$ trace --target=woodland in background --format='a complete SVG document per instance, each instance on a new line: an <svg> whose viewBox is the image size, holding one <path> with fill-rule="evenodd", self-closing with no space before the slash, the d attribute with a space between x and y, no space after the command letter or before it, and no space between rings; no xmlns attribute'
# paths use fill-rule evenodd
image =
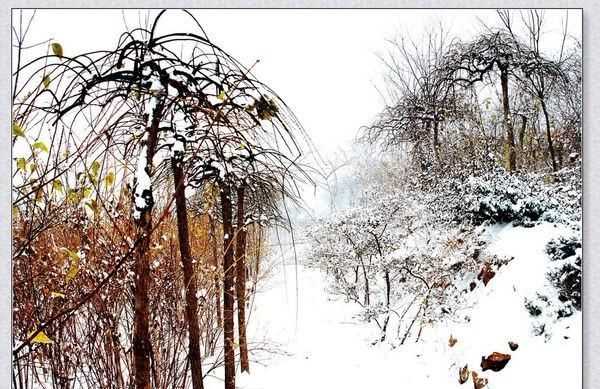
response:
<svg viewBox="0 0 600 389"><path fill-rule="evenodd" d="M357 154L332 164L330 192L339 199L332 201L332 214L309 225L305 233L311 242L309 264L328 273L332 293L359 307L358 319L375 325L380 334L372 343L387 342L393 347L420 340L423 329L439 321L460 322L471 292L477 288L485 288L492 277L513 259L484 254L489 243L481 236L486 229L497 224L531 228L545 222L568 227L569 233L546 246L555 267L544 274L556 291L541 290L524 304L535 324L534 334L549 337L557 321L581 309L581 209L582 191L581 158L582 122L581 43L566 33L566 22L557 52L542 51L546 36L543 11L503 11L498 11L499 27L482 26L482 32L466 42L453 37L441 27L432 29L423 40L411 40L405 35L388 41L389 51L380 57L385 69L384 88L389 104L372 124L361 129Z"/></svg>
<svg viewBox="0 0 600 389"><path fill-rule="evenodd" d="M441 27L432 29L421 42L403 36L387 41L391 49L381 59L386 71L385 84L389 105L372 125L364 128L360 139L371 144L378 144L388 150L400 147L407 150L416 172L427 179L489 172L494 166L503 166L508 172L556 172L562 168L575 166L580 155L582 135L582 70L581 43L567 34L566 25L568 19L564 20L562 39L558 51L548 52L543 51L548 25L544 23L543 11L497 11L501 27L483 27L483 32L467 42L455 38Z"/></svg>
<svg viewBox="0 0 600 389"><path fill-rule="evenodd" d="M285 202L296 202L299 183L310 182L302 154L312 146L298 121L274 91L253 77L251 70L211 42L192 14L186 11L162 11L139 26L123 32L113 48L73 55L57 41L30 44L26 34L36 18L19 13L13 28L16 64L13 75L12 141L15 158L13 165L13 356L12 382L13 388L203 388L203 378L224 365L225 388L235 388L236 371L250 371L251 350L268 346L246 339L246 322L256 285L263 272L261 264L267 227L289 227ZM165 21L178 13L191 28L182 31L172 29L180 24Z"/></svg>

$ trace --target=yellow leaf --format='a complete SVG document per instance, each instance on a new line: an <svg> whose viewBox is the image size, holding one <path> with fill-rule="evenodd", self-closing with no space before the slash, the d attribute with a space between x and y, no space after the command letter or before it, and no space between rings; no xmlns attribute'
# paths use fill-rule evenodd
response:
<svg viewBox="0 0 600 389"><path fill-rule="evenodd" d="M53 189L59 192L63 192L64 190L64 188L62 182L58 180L54 180L52 184L53 185Z"/></svg>
<svg viewBox="0 0 600 389"><path fill-rule="evenodd" d="M96 176L97 178L98 174L100 167L101 167L99 162L96 160L92 163L91 167L90 172L91 170L91 176L95 178Z"/></svg>
<svg viewBox="0 0 600 389"><path fill-rule="evenodd" d="M44 332L45 331L39 331L35 337L31 340L31 343L48 344L52 344L55 342L47 336ZM32 335L35 331L32 331L28 336L28 337Z"/></svg>
<svg viewBox="0 0 600 389"><path fill-rule="evenodd" d="M17 158L16 163L17 169L23 171L27 170L26 169L27 162L26 162L25 158Z"/></svg>
<svg viewBox="0 0 600 389"><path fill-rule="evenodd" d="M51 81L49 76L48 75L44 75L42 82L44 86L44 88L48 88L50 84Z"/></svg>
<svg viewBox="0 0 600 389"><path fill-rule="evenodd" d="M83 190L83 197L86 198L90 197L92 193L92 187L85 187Z"/></svg>
<svg viewBox="0 0 600 389"><path fill-rule="evenodd" d="M24 137L25 135L25 131L22 126L18 123L17 122L13 122L12 127L12 135L15 137L20 137L18 136Z"/></svg>
<svg viewBox="0 0 600 389"><path fill-rule="evenodd" d="M81 255L77 252L72 251L66 248L62 249L67 253L68 257L70 260L70 266L65 278L67 282L70 282L77 274L79 270L80 256Z"/></svg>
<svg viewBox="0 0 600 389"><path fill-rule="evenodd" d="M115 173L112 171L110 171L105 177L104 179L106 187L109 188L114 184L115 178Z"/></svg>
<svg viewBox="0 0 600 389"><path fill-rule="evenodd" d="M63 49L60 43L59 43L56 42L51 44L51 47L53 54L61 58L63 57Z"/></svg>
<svg viewBox="0 0 600 389"><path fill-rule="evenodd" d="M218 94L217 98L222 101L224 101L226 97L226 95L224 91L222 91Z"/></svg>
<svg viewBox="0 0 600 389"><path fill-rule="evenodd" d="M67 198L70 203L75 204L79 203L80 199L80 197L79 193L77 189L69 189L68 191Z"/></svg>
<svg viewBox="0 0 600 389"><path fill-rule="evenodd" d="M48 152L48 148L44 142L42 141L37 141L31 146L35 149L37 149L43 152Z"/></svg>
<svg viewBox="0 0 600 389"><path fill-rule="evenodd" d="M51 297L54 298L65 298L65 295L63 293L57 292L51 292Z"/></svg>

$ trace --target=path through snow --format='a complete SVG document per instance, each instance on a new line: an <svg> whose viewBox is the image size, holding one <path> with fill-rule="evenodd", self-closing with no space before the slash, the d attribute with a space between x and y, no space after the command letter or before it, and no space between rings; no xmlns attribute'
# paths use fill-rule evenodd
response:
<svg viewBox="0 0 600 389"><path fill-rule="evenodd" d="M523 307L523 296L529 296L544 285L547 262L543 249L548 240L562 232L548 223L530 229L508 226L491 228L487 235L491 242L489 252L517 257L484 288L478 288L471 294L472 307L465 312L471 317L468 323L439 323L424 330L422 341L417 344L411 342L392 350L389 344L370 345L377 335L374 324L359 323L353 316L357 311L356 306L328 293L325 275L318 270L295 264L292 247L283 246L281 255L277 255L272 268L256 296L248 330L252 349L266 349L254 352L251 374L238 376L237 386L244 389L313 388L353 389L406 387L415 388L471 388L471 382L461 386L458 382L458 368L466 363L477 370L481 356L495 351L508 352L507 340L519 341L520 346L506 369L499 373L487 372L483 374L490 379L488 389L515 387L530 388L576 388L581 386L581 313L560 322L551 341L545 342L543 336L531 336L531 319ZM207 380L207 388L222 388L222 381L213 378ZM454 348L447 347L450 333L459 339ZM298 259L302 259L306 246L297 245ZM298 281L296 296L296 276Z"/></svg>

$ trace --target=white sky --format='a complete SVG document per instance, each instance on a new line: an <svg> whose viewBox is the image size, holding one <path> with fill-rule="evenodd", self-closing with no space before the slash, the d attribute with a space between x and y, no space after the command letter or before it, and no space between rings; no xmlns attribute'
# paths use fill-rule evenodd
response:
<svg viewBox="0 0 600 389"><path fill-rule="evenodd" d="M273 88L292 108L324 157L341 148L347 149L361 126L369 124L384 104L374 85L380 85L383 70L376 55L385 51L385 39L404 33L416 38L441 22L449 33L463 40L467 40L483 28L481 22L492 25L499 21L494 10L441 10L387 9L383 10L353 9L271 10L251 9L199 10L192 11L212 41L250 67L259 58L260 62L253 70L254 74ZM115 47L119 34L124 30L123 10L48 9L37 11L28 41L34 43L51 38L61 43L67 56L93 50ZM566 10L546 10L545 14L546 46L551 49L560 45L560 34ZM569 33L581 39L581 10L569 10ZM192 25L184 25L183 21L191 20L182 16L180 11L172 10L166 21L179 31L192 30ZM129 27L137 25L139 10L126 10L125 14ZM18 22L19 10L13 12L13 26Z"/></svg>

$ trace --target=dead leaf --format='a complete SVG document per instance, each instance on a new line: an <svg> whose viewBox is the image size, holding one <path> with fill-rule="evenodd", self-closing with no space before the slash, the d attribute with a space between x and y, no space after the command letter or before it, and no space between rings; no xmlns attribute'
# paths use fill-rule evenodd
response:
<svg viewBox="0 0 600 389"><path fill-rule="evenodd" d="M463 384L468 381L469 375L468 364L463 367L459 369L459 383L462 384Z"/></svg>
<svg viewBox="0 0 600 389"><path fill-rule="evenodd" d="M474 389L480 389L486 386L488 382L487 378L481 377L479 377L477 373L474 370L472 373L472 377L474 385Z"/></svg>

